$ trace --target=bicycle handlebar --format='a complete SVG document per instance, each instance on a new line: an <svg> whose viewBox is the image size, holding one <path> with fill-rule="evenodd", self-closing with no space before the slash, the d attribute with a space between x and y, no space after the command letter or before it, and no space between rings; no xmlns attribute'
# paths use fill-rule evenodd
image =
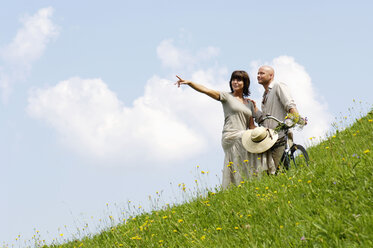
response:
<svg viewBox="0 0 373 248"><path fill-rule="evenodd" d="M278 122L278 127L280 127L280 129L286 130L291 128L295 126L296 124L293 120L289 119L285 119L284 121L281 121L275 117L271 115L267 114L266 113L265 117L261 118L261 119L258 124L261 125L265 120L269 119L276 120L274 121ZM288 122L288 123L285 122L289 121Z"/></svg>

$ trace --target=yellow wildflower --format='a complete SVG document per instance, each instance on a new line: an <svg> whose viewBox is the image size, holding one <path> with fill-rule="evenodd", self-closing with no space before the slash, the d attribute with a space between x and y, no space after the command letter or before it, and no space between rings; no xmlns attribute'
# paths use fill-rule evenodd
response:
<svg viewBox="0 0 373 248"><path fill-rule="evenodd" d="M206 236L204 235L202 236L201 237L200 239L203 240L201 241L205 240Z"/></svg>
<svg viewBox="0 0 373 248"><path fill-rule="evenodd" d="M308 179L307 183L311 183L313 181L309 180Z"/></svg>
<svg viewBox="0 0 373 248"><path fill-rule="evenodd" d="M179 218L178 223L182 223L183 221L184 220L180 219Z"/></svg>
<svg viewBox="0 0 373 248"><path fill-rule="evenodd" d="M362 153L366 154L370 152L370 150L368 149L366 150Z"/></svg>
<svg viewBox="0 0 373 248"><path fill-rule="evenodd" d="M236 230L240 229L236 226L236 227L233 228Z"/></svg>
<svg viewBox="0 0 373 248"><path fill-rule="evenodd" d="M135 240L141 240L142 238L136 235L136 236L130 238L130 239Z"/></svg>
<svg viewBox="0 0 373 248"><path fill-rule="evenodd" d="M216 230L219 231L223 229L221 227L217 227Z"/></svg>

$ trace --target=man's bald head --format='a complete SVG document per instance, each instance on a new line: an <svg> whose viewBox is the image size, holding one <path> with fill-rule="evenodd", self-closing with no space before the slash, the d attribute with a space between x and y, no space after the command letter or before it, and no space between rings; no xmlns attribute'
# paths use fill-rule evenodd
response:
<svg viewBox="0 0 373 248"><path fill-rule="evenodd" d="M274 78L274 70L271 66L265 65L264 65L259 68L257 76L258 83L264 85L262 86L267 87Z"/></svg>

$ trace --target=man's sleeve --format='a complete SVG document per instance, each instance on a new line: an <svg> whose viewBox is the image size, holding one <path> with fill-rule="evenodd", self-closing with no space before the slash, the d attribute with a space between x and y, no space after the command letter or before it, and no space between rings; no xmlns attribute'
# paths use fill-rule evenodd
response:
<svg viewBox="0 0 373 248"><path fill-rule="evenodd" d="M281 102L285 108L288 113L291 108L296 108L296 105L294 100L291 95L290 90L286 84L282 83L278 83L278 88L276 91L277 94Z"/></svg>

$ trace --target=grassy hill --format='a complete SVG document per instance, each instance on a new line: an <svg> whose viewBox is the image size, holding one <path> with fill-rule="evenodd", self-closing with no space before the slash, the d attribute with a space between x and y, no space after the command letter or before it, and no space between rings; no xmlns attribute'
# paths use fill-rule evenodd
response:
<svg viewBox="0 0 373 248"><path fill-rule="evenodd" d="M182 205L166 207L165 209L143 214L129 219L99 234L62 244L55 244L47 247L193 247L373 247L373 111L357 121L351 126L334 134L321 143L308 149L311 160L310 167L291 170L272 177L265 176L261 178L243 182L238 187L234 186L227 190L204 194L196 193L194 199Z"/></svg>

